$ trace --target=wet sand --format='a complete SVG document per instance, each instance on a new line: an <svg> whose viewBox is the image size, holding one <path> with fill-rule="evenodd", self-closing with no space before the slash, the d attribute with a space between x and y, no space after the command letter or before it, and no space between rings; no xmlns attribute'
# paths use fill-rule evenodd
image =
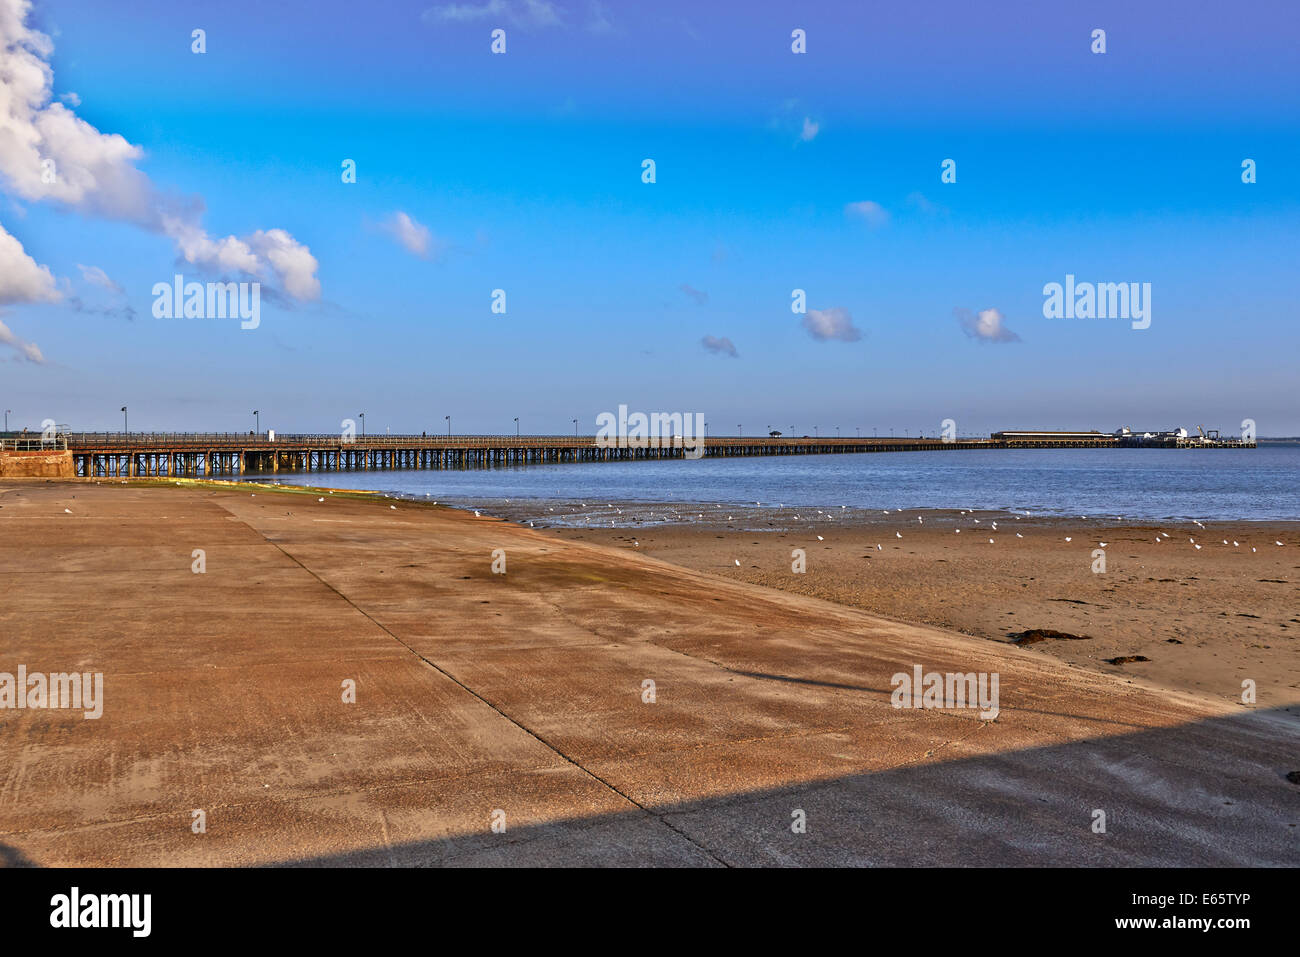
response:
<svg viewBox="0 0 1300 957"><path fill-rule="evenodd" d="M103 717L50 709L0 710L0 861L10 865L963 865L1293 865L1299 863L1300 793L1295 716L1276 706L1149 689L1041 653L873 615L850 606L737 580L725 566L705 574L642 554L446 509L340 495L142 483L0 482L0 574L7 585L0 615L0 670L103 672ZM1000 675L1000 712L994 721L962 707L895 709L890 676L914 668ZM746 573L761 572L769 554L750 544Z"/></svg>

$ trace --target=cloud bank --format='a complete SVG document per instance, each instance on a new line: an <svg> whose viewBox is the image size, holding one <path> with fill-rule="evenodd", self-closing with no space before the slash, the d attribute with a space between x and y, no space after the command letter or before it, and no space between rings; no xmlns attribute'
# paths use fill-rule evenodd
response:
<svg viewBox="0 0 1300 957"><path fill-rule="evenodd" d="M295 300L313 300L321 294L316 261L308 248L283 229L258 230L244 236L211 237L202 227L203 201L197 197L185 198L160 191L136 165L143 157L143 150L120 135L101 132L68 108L81 102L76 96L52 97L53 72L49 62L54 47L49 37L25 25L32 6L30 0L0 0L0 189L23 201L56 203L83 215L128 223L172 238L179 258L200 269L226 275L234 271L250 279L275 284Z"/></svg>

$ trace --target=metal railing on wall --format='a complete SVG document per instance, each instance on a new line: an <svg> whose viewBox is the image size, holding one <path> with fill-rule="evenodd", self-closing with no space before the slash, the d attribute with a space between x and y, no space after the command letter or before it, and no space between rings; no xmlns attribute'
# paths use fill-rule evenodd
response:
<svg viewBox="0 0 1300 957"><path fill-rule="evenodd" d="M55 452L68 450L67 437L62 435L51 438L44 438L39 435L29 435L0 438L0 450L12 452Z"/></svg>

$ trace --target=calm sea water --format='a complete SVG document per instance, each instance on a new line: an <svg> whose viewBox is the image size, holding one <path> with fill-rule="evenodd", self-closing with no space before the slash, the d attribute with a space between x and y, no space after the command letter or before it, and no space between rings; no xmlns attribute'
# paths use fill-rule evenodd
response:
<svg viewBox="0 0 1300 957"><path fill-rule="evenodd" d="M372 490L488 510L508 499L512 506L566 502L679 503L720 503L737 508L774 505L879 509L958 508L1027 510L1039 515L1114 515L1145 519L1300 520L1300 444L1241 450L1009 450L856 454L536 466L493 469L294 473L247 477L291 483Z"/></svg>

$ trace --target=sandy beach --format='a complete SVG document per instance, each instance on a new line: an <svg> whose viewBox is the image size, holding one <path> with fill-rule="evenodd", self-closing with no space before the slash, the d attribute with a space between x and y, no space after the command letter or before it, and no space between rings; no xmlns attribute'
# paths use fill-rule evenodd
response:
<svg viewBox="0 0 1300 957"><path fill-rule="evenodd" d="M600 528L611 512L603 502L599 517L583 523L591 505L561 506L567 525L555 532L571 540L607 543L712 574L833 601L897 620L931 625L998 642L1013 643L1069 663L1151 685L1239 701L1244 679L1254 680L1260 702L1300 712L1300 708L1300 523L1268 522L1148 523L1094 518L1044 519L1004 512L947 510L872 512L783 508L745 510L623 505L617 519L644 515L648 525L639 529ZM805 552L804 572L794 572L794 548ZM1105 554L1104 572L1093 552L1100 548Z"/></svg>
<svg viewBox="0 0 1300 957"><path fill-rule="evenodd" d="M721 538L735 553L661 529L638 547L521 526L470 512L340 494L163 483L0 482L0 571L6 583L1 670L103 673L103 717L47 708L0 710L0 859L11 865L763 865L1296 865L1299 821L1295 713L1279 702L1288 680L1261 674L1258 704L1230 701L1221 685L1185 693L1132 682L1128 666L1112 674L1057 659L1053 641L1023 647L887 617L844 603L830 567L855 552L886 615L885 567L901 593L888 601L944 608L950 625L978 627L979 605L1014 587L991 573L983 600L974 571L947 582L922 581L926 562L989 561L943 544L941 529L887 541L875 558L824 528L819 549L804 534ZM997 718L963 707L895 708L890 677L914 669L1000 675ZM1041 572L1003 558L1002 575L1058 575L1053 595L1108 605L1115 621L1130 615L1102 577L1073 569L1074 555L1046 544L1059 530L1042 527ZM1100 620L1030 614L1028 604L987 610L991 631L1053 626L1101 633ZM1175 568L1135 568L1129 554L1155 563L1137 543L1116 539L1112 575L1209 580L1190 555ZM806 546L814 595L780 586L777 557ZM1254 634L1236 625L1230 639L1204 637L1227 663L1219 685L1237 679L1239 646ZM1260 613L1260 628L1278 629L1278 602L1257 582L1261 600L1238 598L1223 611ZM1293 541L1242 575L1288 579ZM1182 616L1186 651L1196 647L1190 598L1163 607ZM1099 633L1100 653L1144 648Z"/></svg>

